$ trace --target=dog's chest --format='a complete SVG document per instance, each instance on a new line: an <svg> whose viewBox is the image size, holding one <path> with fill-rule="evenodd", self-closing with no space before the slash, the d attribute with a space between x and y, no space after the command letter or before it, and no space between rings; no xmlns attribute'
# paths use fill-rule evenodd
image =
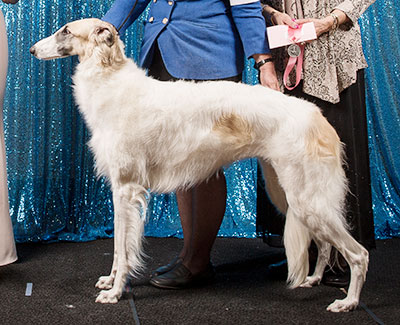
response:
<svg viewBox="0 0 400 325"><path fill-rule="evenodd" d="M95 130L92 134L88 144L93 154L95 159L96 169L99 175L109 176L109 166L114 164L111 161L117 159L113 152L114 145L112 139L113 141L112 135L107 132L99 132L99 130Z"/></svg>

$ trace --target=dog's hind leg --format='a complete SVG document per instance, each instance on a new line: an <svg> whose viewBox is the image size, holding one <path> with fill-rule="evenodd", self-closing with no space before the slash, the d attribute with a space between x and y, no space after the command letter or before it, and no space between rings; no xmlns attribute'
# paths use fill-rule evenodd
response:
<svg viewBox="0 0 400 325"><path fill-rule="evenodd" d="M286 201L285 193L279 183L278 177L275 170L270 163L264 160L260 159L260 163L262 167L265 181L269 197L275 205L281 212L286 214L288 210L288 205ZM318 250L318 257L316 266L313 275L307 276L304 282L299 287L311 287L320 283L325 268L328 263L331 249L331 245L329 243L315 240ZM289 251L287 254L291 260L290 264L292 265L291 270L293 270L290 277L289 282L293 282L294 275L293 274L295 268L293 259L295 258L289 255L299 256L299 254L295 251L298 244L292 245L294 251L293 254L289 253L291 248L288 242L292 241L293 231L289 234L291 224L296 223L296 220L290 220L286 231L286 240ZM301 264L303 269L300 273L305 273L307 269L304 264L308 262L307 258L308 256L305 251L309 242L309 238L307 236L303 236L304 241L304 245L300 245L303 249L302 256L302 260ZM293 227L301 228L305 227L301 224ZM289 218L297 218L293 215L289 215ZM301 241L298 234L296 239ZM293 214L293 210L291 210L290 214ZM304 234L309 231L304 230Z"/></svg>
<svg viewBox="0 0 400 325"><path fill-rule="evenodd" d="M336 248L343 256L349 264L351 272L350 284L347 297L342 300L337 300L328 306L327 310L334 312L347 312L356 308L358 304L361 291L365 279L368 266L368 252L351 236L346 228L345 221L342 216L341 204L342 205L341 195L334 196L334 192L324 191L314 191L314 198L308 201L308 207L305 202L302 206L306 206L306 211L305 216L302 220L303 226L307 228L311 236L319 243L326 242ZM322 268L326 262L320 261L317 272L322 273ZM329 185L333 188L333 182ZM325 259L329 257L327 253Z"/></svg>
<svg viewBox="0 0 400 325"><path fill-rule="evenodd" d="M141 217L141 207L143 213L146 214L146 197L147 191L141 186L131 184L127 184L113 189L113 197L115 218L117 227L115 234L115 242L117 254L117 263L114 283L110 290L102 290L98 296L95 302L106 303L117 303L122 294L129 270L133 273L140 271L143 266L142 259L142 239L144 228L144 218Z"/></svg>
<svg viewBox="0 0 400 325"><path fill-rule="evenodd" d="M300 285L300 287L304 287L311 288L312 286L319 285L323 276L324 271L326 266L328 265L330 256L331 248L332 247L329 243L322 241L321 241L314 239L315 244L316 243L318 251L318 256L317 261L314 272L311 276L307 276L305 281Z"/></svg>
<svg viewBox="0 0 400 325"><path fill-rule="evenodd" d="M290 204L288 211L284 238L285 242L286 253L288 258L288 282L292 288L302 284L300 281L307 283L307 279L304 274L308 269L308 263L306 268L304 264L309 262L305 258L305 247L307 236L305 232L308 232L310 237L314 238L320 243L327 242L338 250L346 260L350 267L351 273L350 284L347 297L341 300L336 300L326 308L332 312L347 312L353 310L358 306L361 290L366 277L368 266L368 251L361 245L349 234L341 217L336 210L329 207L329 197L327 197L324 204L320 205L320 209L314 206L314 213L302 218L292 215ZM318 268L314 274L316 277L311 282L317 281L322 276L323 268L326 264L330 249L329 245L325 247L326 255L319 262Z"/></svg>
<svg viewBox="0 0 400 325"><path fill-rule="evenodd" d="M318 207L315 205L313 209L314 213L305 220L305 225L309 228L313 238L320 242L327 242L337 249L343 255L350 267L351 275L350 284L347 297L341 300L337 300L328 306L327 310L334 312L347 312L354 309L358 306L361 290L366 277L366 273L368 268L368 251L351 236L346 228L345 223L339 211L335 206L337 206L328 192L325 197L320 196L320 201L325 202Z"/></svg>
<svg viewBox="0 0 400 325"><path fill-rule="evenodd" d="M326 308L327 310L333 312L347 312L354 309L358 306L361 290L366 278L368 268L369 252L360 244L343 228L340 232L339 238L332 243L343 256L349 265L351 272L350 285L349 285L347 297L341 300L336 300Z"/></svg>

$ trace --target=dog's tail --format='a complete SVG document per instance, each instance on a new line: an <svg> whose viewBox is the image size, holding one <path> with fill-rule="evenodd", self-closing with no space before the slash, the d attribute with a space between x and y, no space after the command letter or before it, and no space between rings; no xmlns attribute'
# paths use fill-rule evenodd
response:
<svg viewBox="0 0 400 325"><path fill-rule="evenodd" d="M305 280L309 271L309 264L308 249L311 241L311 237L308 229L295 214L294 215L289 207L287 214L284 233L284 242L288 264L288 275L287 280L289 288L293 289L301 285Z"/></svg>

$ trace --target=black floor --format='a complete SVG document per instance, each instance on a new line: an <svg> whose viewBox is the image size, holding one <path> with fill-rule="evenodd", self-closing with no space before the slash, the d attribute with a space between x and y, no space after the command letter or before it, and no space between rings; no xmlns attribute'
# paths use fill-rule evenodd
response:
<svg viewBox="0 0 400 325"><path fill-rule="evenodd" d="M98 290L93 287L99 275L107 275L111 267L113 246L113 240L101 240L85 243L27 244L18 245L20 261L10 266L0 267L0 324L135 324L134 316L136 310L141 324L376 324L400 324L400 239L379 241L377 249L371 252L369 274L361 296L362 306L353 312L337 314L326 312L325 307L335 299L344 297L344 293L338 289L321 285L317 288L288 290L283 278L267 276L266 266L283 258L283 250L270 248L257 239L217 239L214 249L213 260L217 270L216 282L206 287L181 291L165 291L154 288L147 284L149 272L160 265L169 261L180 248L182 241L172 238L168 239L148 238L146 248L148 255L148 270L134 285L134 299L125 299L114 305L102 305L94 302ZM32 296L25 296L27 282L33 283Z"/></svg>

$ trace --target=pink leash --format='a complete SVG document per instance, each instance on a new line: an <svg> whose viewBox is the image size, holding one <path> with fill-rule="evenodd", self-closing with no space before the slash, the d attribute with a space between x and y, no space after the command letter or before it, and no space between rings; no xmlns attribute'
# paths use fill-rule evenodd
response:
<svg viewBox="0 0 400 325"><path fill-rule="evenodd" d="M291 51L288 51L290 56L284 74L284 85L288 90L292 90L297 87L301 80L304 52L304 45L295 43L301 38L301 33L302 25L300 25L299 28L295 29L288 27L288 33L289 39L294 43L288 47L290 48L292 46L298 47L300 49L300 53L291 54ZM291 71L292 71L297 62L296 73L296 84L292 87L287 86L287 80Z"/></svg>

